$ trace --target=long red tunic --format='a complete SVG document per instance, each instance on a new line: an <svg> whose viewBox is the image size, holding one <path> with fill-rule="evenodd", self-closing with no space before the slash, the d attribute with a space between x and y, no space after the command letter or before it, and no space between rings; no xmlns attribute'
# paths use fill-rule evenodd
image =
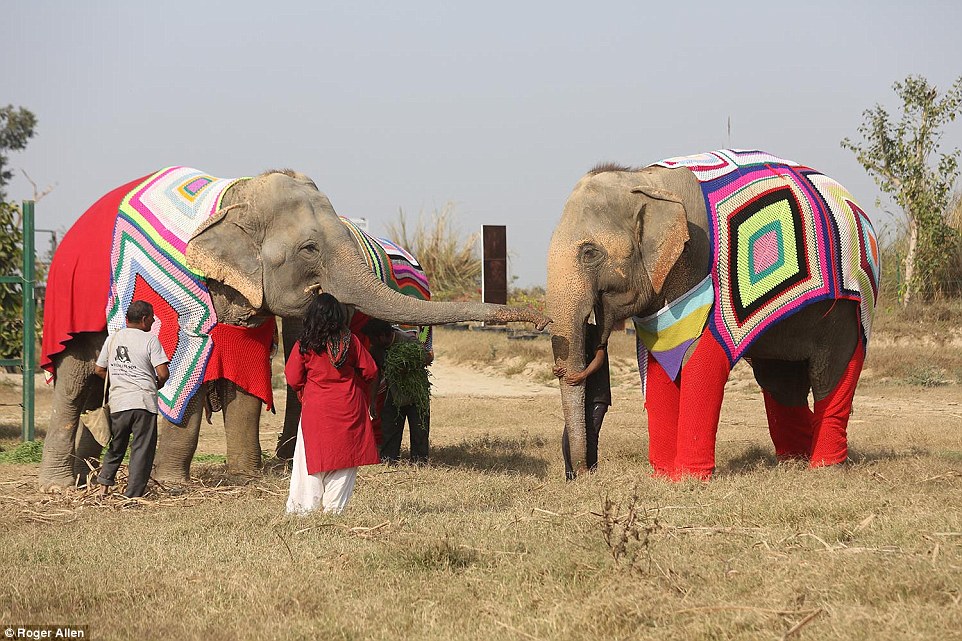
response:
<svg viewBox="0 0 962 641"><path fill-rule="evenodd" d="M301 354L299 341L294 345L285 368L287 383L301 395L302 407L301 427L303 434L308 474L310 474L379 463L379 459L374 433L368 411L368 392L370 384L377 375L377 366L368 351L361 346L357 337L352 334L348 356L341 368L335 368L326 352Z"/></svg>

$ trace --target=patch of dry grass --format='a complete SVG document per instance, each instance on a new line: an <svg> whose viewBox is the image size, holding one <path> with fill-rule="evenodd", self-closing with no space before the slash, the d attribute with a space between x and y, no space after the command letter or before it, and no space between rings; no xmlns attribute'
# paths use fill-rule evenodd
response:
<svg viewBox="0 0 962 641"><path fill-rule="evenodd" d="M513 331L528 333L526 329L493 330L477 329L455 331L446 327L436 328L436 351L452 362L470 366L511 377L520 375L542 383L555 380L551 372L553 360L549 335L545 333L528 340L513 339L509 337ZM634 336L621 332L614 332L609 340L609 358L611 371L617 382L623 378L638 382Z"/></svg>
<svg viewBox="0 0 962 641"><path fill-rule="evenodd" d="M729 383L719 432L717 475L711 483L669 483L649 477L645 423L629 335L612 339L611 362L624 374L602 432L600 472L565 483L559 443L562 421L558 397L502 398L439 397L432 401L432 465L362 468L356 494L344 516L284 517L287 478L276 470L254 480L227 477L221 464L194 465L195 482L173 494L160 492L143 501L100 500L91 493L47 497L35 492L37 465L0 465L0 542L4 579L0 584L0 623L87 623L94 638L316 639L694 639L949 639L962 628L962 404L958 386L911 387L878 378L858 391L850 431L852 464L814 472L798 464L776 465L767 433L762 402L747 367L739 367ZM515 348L540 368L551 367L547 340L511 341L499 335L441 330L435 348L444 358L471 349L502 354L477 365L498 370ZM223 452L204 436L203 453Z"/></svg>
<svg viewBox="0 0 962 641"><path fill-rule="evenodd" d="M943 639L962 626L962 515L957 508L962 482L962 438L957 397L945 387L909 394L906 387L878 385L873 394L859 399L852 427L853 463L843 468L817 471L773 463L758 394L735 386L726 400L719 440L719 472L713 483L669 484L649 477L641 400L629 387L619 388L603 432L601 471L574 483L565 483L559 454L560 408L555 398L438 398L433 401L432 466L363 467L357 493L344 516L283 517L286 478L275 472L253 482L227 477L219 465L194 466L198 479L183 495L159 495L142 502L101 501L89 495L45 496L34 493L36 466L0 466L0 532L5 580L0 585L0 622L87 622L96 638L307 638L542 639L581 638L722 639L778 638L805 622L789 639ZM912 416L911 437L903 430Z"/></svg>

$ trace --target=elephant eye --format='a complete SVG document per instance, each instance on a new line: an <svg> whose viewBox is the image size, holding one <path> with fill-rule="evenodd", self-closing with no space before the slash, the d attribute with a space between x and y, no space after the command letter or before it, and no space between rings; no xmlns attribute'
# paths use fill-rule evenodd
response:
<svg viewBox="0 0 962 641"><path fill-rule="evenodd" d="M579 259L582 264L589 267L594 266L601 262L604 257L604 252L599 248L591 244L584 244L580 250Z"/></svg>
<svg viewBox="0 0 962 641"><path fill-rule="evenodd" d="M300 254L305 257L310 258L316 257L319 252L318 246L314 241L303 244L299 250Z"/></svg>

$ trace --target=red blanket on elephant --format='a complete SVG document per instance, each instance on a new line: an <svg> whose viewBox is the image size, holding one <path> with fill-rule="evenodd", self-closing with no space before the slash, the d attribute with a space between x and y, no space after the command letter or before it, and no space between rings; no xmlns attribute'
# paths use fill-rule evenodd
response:
<svg viewBox="0 0 962 641"><path fill-rule="evenodd" d="M106 307L110 292L112 238L121 202L129 193L150 176L145 176L113 190L90 207L69 230L58 247L48 275L44 311L44 325L40 363L50 381L55 376L53 357L63 351L73 335L84 332L103 332L107 330ZM269 408L273 408L269 359L274 340L274 322L267 322L259 328L249 329L219 324L211 331L213 347L203 380L228 379L262 400ZM156 315L160 320L158 338L170 357L177 343L176 312L150 288L137 289L137 295L154 305Z"/></svg>
<svg viewBox="0 0 962 641"><path fill-rule="evenodd" d="M112 237L120 202L132 189L145 180L145 176L109 192L88 209L67 232L58 246L48 274L44 310L44 328L42 340L40 366L46 371L48 380L52 380L54 373L53 357L61 352L74 334L84 332L106 332L106 303L109 295L110 279L110 257Z"/></svg>

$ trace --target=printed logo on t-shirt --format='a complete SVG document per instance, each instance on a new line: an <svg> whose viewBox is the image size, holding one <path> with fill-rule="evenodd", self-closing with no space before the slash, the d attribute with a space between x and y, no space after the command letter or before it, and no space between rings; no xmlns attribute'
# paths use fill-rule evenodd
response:
<svg viewBox="0 0 962 641"><path fill-rule="evenodd" d="M127 347L123 345L119 345L116 350L115 361L120 362L130 363L131 361Z"/></svg>

